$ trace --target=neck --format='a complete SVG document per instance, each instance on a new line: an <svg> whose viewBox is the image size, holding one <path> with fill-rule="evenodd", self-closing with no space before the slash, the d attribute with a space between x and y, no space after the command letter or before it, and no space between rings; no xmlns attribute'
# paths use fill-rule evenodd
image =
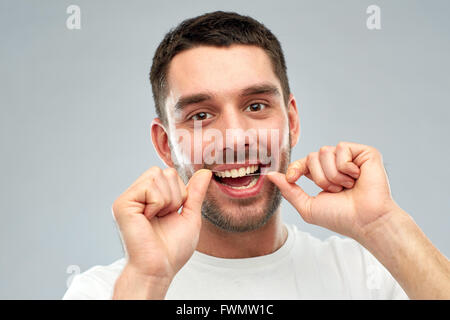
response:
<svg viewBox="0 0 450 320"><path fill-rule="evenodd" d="M202 218L202 226L198 245L196 250L202 253L213 256L223 258L246 258L266 255L272 253L281 247L287 239L287 230L285 229L281 220L280 210L278 209L266 224L258 229L246 232L229 232L221 229L214 225L206 219Z"/></svg>

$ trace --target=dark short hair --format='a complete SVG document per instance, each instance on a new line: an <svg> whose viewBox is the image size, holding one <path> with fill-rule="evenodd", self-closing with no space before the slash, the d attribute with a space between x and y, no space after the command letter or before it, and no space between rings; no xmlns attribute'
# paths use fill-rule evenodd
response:
<svg viewBox="0 0 450 320"><path fill-rule="evenodd" d="M150 73L150 80L157 114L163 123L167 123L167 115L164 107L167 94L167 75L169 64L176 54L189 49L202 45L221 47L228 47L234 44L254 45L264 49L268 55L272 63L273 70L280 81L285 104L287 105L290 92L288 81L286 63L280 43L273 33L261 23L250 17L231 12L215 11L182 21L178 26L168 32L156 50L153 61Z"/></svg>

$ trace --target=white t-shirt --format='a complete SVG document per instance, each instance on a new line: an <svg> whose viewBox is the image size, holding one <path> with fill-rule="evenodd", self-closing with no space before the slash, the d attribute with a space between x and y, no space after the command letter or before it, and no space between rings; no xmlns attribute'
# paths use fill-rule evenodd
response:
<svg viewBox="0 0 450 320"><path fill-rule="evenodd" d="M287 225L288 235L286 242L275 252L264 256L239 259L227 259L210 256L195 251L192 257L174 278L167 292L166 299L218 299L222 300L235 299L408 299L407 295L384 267L364 248L354 240L333 236L323 241L297 229L295 225ZM96 266L76 276L62 299L111 299L115 282L126 262L125 257L107 266Z"/></svg>

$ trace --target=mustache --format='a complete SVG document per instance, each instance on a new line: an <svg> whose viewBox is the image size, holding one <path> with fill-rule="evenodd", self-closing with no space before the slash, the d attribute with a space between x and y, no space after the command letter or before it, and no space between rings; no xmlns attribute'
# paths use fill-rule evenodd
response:
<svg viewBox="0 0 450 320"><path fill-rule="evenodd" d="M238 150L236 151L230 148L227 148L214 154L210 160L211 161L205 161L204 166L205 169L210 169L219 164L269 164L272 160L272 152L266 148L254 148L246 147L245 150ZM266 152L260 152L262 151L268 151Z"/></svg>

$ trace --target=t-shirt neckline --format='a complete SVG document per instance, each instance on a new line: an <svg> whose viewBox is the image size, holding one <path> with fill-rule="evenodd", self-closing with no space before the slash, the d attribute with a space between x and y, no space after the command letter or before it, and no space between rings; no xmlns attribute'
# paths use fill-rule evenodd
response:
<svg viewBox="0 0 450 320"><path fill-rule="evenodd" d="M266 266L278 262L282 260L289 255L289 253L293 246L295 234L289 225L283 224L286 228L287 232L287 236L286 240L282 246L278 249L272 253L265 255L255 257L245 258L222 258L209 255L202 253L198 251L194 251L194 253L189 262L204 264L220 268L255 268L261 266Z"/></svg>

